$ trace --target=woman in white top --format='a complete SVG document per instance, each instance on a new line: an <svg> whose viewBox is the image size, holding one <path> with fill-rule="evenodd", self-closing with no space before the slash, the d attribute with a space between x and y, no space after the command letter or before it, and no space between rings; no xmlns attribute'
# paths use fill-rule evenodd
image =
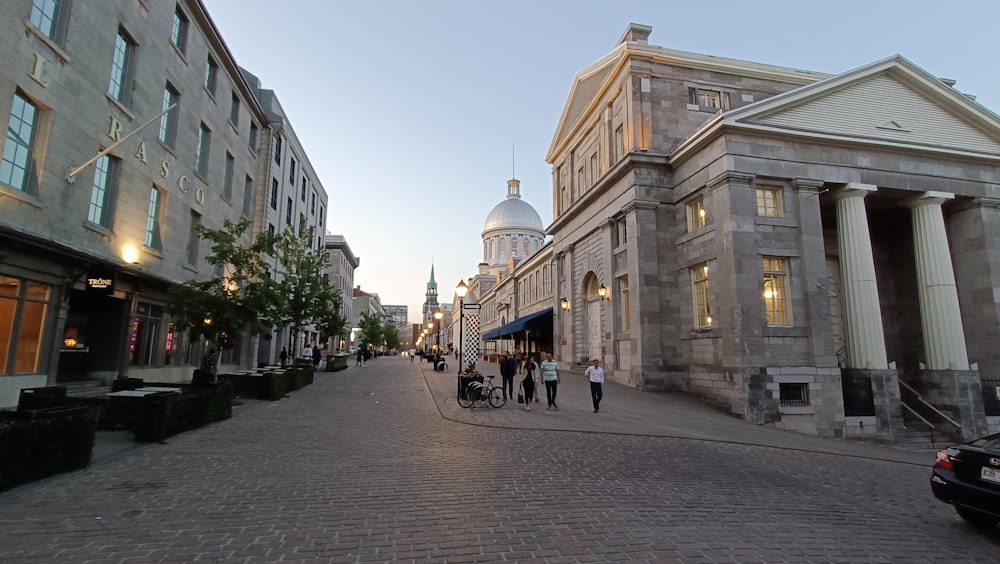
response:
<svg viewBox="0 0 1000 564"><path fill-rule="evenodd" d="M599 359L593 359L593 366L588 367L585 372L589 379L594 409L594 413L598 413L600 402L603 396L603 392L602 388L605 377L604 370L599 366L600 362Z"/></svg>

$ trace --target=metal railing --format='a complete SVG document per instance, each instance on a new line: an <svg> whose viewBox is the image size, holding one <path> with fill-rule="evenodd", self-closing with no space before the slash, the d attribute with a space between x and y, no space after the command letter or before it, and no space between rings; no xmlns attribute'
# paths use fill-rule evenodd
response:
<svg viewBox="0 0 1000 564"><path fill-rule="evenodd" d="M911 386L899 378L901 402L904 409L912 414L928 426L930 438L933 446L935 440L934 436L935 430L952 440L961 438L962 426L940 410L928 402ZM951 425L952 429L945 430L940 428L941 424ZM936 425L930 421L931 415L938 420Z"/></svg>
<svg viewBox="0 0 1000 564"><path fill-rule="evenodd" d="M1000 416L1000 379L982 379L981 383L985 415L990 416Z"/></svg>

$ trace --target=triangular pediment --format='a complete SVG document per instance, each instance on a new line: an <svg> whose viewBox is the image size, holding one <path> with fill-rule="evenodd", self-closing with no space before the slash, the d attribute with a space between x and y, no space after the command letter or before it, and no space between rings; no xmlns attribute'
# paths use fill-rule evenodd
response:
<svg viewBox="0 0 1000 564"><path fill-rule="evenodd" d="M572 132L575 125L586 112L589 106L595 102L602 87L623 57L624 47L620 46L596 63L577 74L561 116L553 138L551 147L555 147Z"/></svg>
<svg viewBox="0 0 1000 564"><path fill-rule="evenodd" d="M772 129L941 149L953 151L1000 156L1000 122L996 116L953 89L900 57L895 58L790 92L764 102L732 112L724 121L732 125L750 125Z"/></svg>

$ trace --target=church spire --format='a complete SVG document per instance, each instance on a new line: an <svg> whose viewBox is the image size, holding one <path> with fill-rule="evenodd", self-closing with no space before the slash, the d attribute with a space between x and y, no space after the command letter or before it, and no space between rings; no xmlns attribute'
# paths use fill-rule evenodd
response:
<svg viewBox="0 0 1000 564"><path fill-rule="evenodd" d="M430 279L427 285L428 290L437 288L437 285L435 280L434 267L433 262L432 265L430 277Z"/></svg>

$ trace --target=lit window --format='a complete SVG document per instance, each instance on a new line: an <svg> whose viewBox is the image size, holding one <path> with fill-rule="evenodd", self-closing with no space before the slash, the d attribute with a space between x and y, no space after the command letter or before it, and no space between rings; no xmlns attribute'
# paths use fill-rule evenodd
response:
<svg viewBox="0 0 1000 564"><path fill-rule="evenodd" d="M109 92L113 98L124 104L128 104L130 96L133 68L133 61L135 44L128 36L124 29L119 28L115 43L109 88Z"/></svg>
<svg viewBox="0 0 1000 564"><path fill-rule="evenodd" d="M216 91L217 78L218 70L218 66L214 59L210 56L207 57L206 70L204 87L208 92L214 96Z"/></svg>
<svg viewBox="0 0 1000 564"><path fill-rule="evenodd" d="M159 139L168 146L174 147L176 136L178 109L179 95L172 85L168 82L164 90L161 111L165 111L160 120ZM170 111L166 110L172 106L174 106Z"/></svg>
<svg viewBox="0 0 1000 564"><path fill-rule="evenodd" d="M758 216L765 217L783 217L782 187L774 186L758 185L756 188L757 212Z"/></svg>
<svg viewBox="0 0 1000 564"><path fill-rule="evenodd" d="M51 294L51 287L41 283L4 276L0 276L0 374L26 374L39 372L42 349L42 338L46 331L47 311Z"/></svg>
<svg viewBox="0 0 1000 564"><path fill-rule="evenodd" d="M630 305L628 276L625 275L618 278L619 285L620 305L619 309L620 321L621 331L626 332L630 330L630 318L629 313Z"/></svg>
<svg viewBox="0 0 1000 564"><path fill-rule="evenodd" d="M16 92L13 100L3 152L2 162L0 162L0 182L19 190L27 192L32 191L34 171L33 154L36 128L39 113L37 107L20 93Z"/></svg>
<svg viewBox="0 0 1000 564"><path fill-rule="evenodd" d="M227 201L232 201L233 191L234 171L235 161L234 157L227 151L226 155L224 176L223 191L223 198Z"/></svg>
<svg viewBox="0 0 1000 564"><path fill-rule="evenodd" d="M789 325L788 302L787 298L788 292L787 259L774 257L763 257L763 288L762 292L768 325Z"/></svg>
<svg viewBox="0 0 1000 564"><path fill-rule="evenodd" d="M178 5L174 14L171 35L171 41L181 53L186 53L186 46L188 30L188 19Z"/></svg>
<svg viewBox="0 0 1000 564"><path fill-rule="evenodd" d="M113 217L113 211L114 195L116 191L120 161L105 154L95 162L95 173L87 221L110 229Z"/></svg>
<svg viewBox="0 0 1000 564"><path fill-rule="evenodd" d="M196 172L203 177L207 176L210 152L211 138L211 130L202 122L199 132L199 139L196 154Z"/></svg>
<svg viewBox="0 0 1000 564"><path fill-rule="evenodd" d="M688 226L689 232L694 231L703 227L707 224L707 213L705 207L703 198L698 198L687 204Z"/></svg>
<svg viewBox="0 0 1000 564"><path fill-rule="evenodd" d="M137 366L154 366L159 364L156 352L162 344L159 337L164 311L163 307L141 302L137 304L136 316L132 321L132 329L129 344L129 364Z"/></svg>
<svg viewBox="0 0 1000 564"><path fill-rule="evenodd" d="M712 327L712 319L710 306L709 287L709 268L707 263L703 263L690 268L692 281L695 313L695 326L701 328Z"/></svg>
<svg viewBox="0 0 1000 564"><path fill-rule="evenodd" d="M144 244L150 248L158 250L162 249L162 245L160 229L161 222L160 218L161 206L161 195L158 189L154 185L151 189L150 195Z"/></svg>

